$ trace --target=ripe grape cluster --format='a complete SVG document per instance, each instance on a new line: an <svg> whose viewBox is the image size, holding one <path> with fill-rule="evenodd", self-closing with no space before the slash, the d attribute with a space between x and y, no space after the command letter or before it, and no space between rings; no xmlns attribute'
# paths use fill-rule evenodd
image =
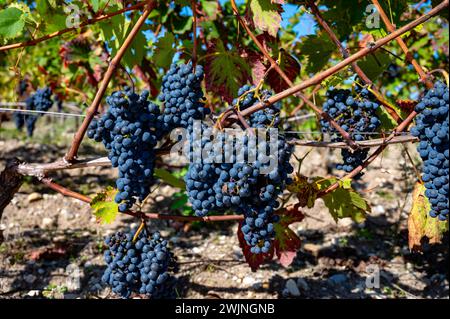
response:
<svg viewBox="0 0 450 319"><path fill-rule="evenodd" d="M416 118L416 126L411 128L411 135L419 137L420 141L417 149L423 161L423 172L422 179L425 184L426 189L425 193L428 198L431 205L431 209L429 213L430 217L437 217L441 220L447 220L449 212L449 201L448 197L449 193L449 88L444 84L440 82L436 82L433 89L427 91L425 95L414 109L420 114Z"/></svg>
<svg viewBox="0 0 450 319"><path fill-rule="evenodd" d="M115 181L118 191L115 200L119 205L119 211L123 212L131 208L136 201L136 197L141 201L145 199L149 193L153 180L155 156L155 147L162 135L161 123L157 120L160 113L158 106L148 101L149 92L144 90L140 96L129 89L123 91L117 91L107 98L107 102L110 107L106 113L99 119L92 122L87 133L88 137L102 143L109 152L108 157L111 161L113 167L119 167L119 178Z"/></svg>
<svg viewBox="0 0 450 319"><path fill-rule="evenodd" d="M112 287L112 291L124 298L129 298L132 293L145 294L153 298L170 297L169 273L176 265L172 254L168 248L168 242L162 238L160 234L156 232L152 235L148 234L144 228L139 234L134 242L133 239L133 232L128 233L118 232L106 238L105 243L108 248L104 253L104 257L107 267L102 277L102 281Z"/></svg>
<svg viewBox="0 0 450 319"><path fill-rule="evenodd" d="M230 137L224 132L214 132L212 128L203 123L202 125L191 128L190 141L190 157L191 164L185 178L189 199L197 216L205 216L211 212L235 211L245 216L242 226L245 240L251 247L251 252L255 254L269 252L274 235L274 224L280 219L274 212L279 205L277 198L291 180L288 176L294 170L289 162L292 151L292 146L288 144L283 135L278 135L276 141L271 146L268 139L269 133L265 132L262 141L257 139L255 135L243 134L230 143ZM279 117L279 105L274 105L266 110L253 113L249 120L249 125L254 128L260 128L277 127L280 122ZM234 101L242 110L257 102L254 92L247 92L253 87L245 86L239 90L240 97ZM266 98L270 93L262 91L259 97Z"/></svg>
<svg viewBox="0 0 450 319"><path fill-rule="evenodd" d="M173 63L168 72L163 78L161 92L159 96L159 100L164 103L164 110L160 117L160 121L162 122L164 131L168 132L175 128L181 127L186 129L195 120L202 120L210 111L202 101L204 97L201 85L204 75L203 66L197 65L194 72L192 63L177 65Z"/></svg>
<svg viewBox="0 0 450 319"><path fill-rule="evenodd" d="M47 111L50 109L53 104L52 95L52 90L48 87L42 89L38 89L35 94L32 95L26 99L26 110ZM25 124L27 131L28 136L31 137L34 131L36 122L37 122L38 118L43 116L43 114L28 114L26 115L22 115L22 117L15 115L17 119L16 125L19 130L23 127L23 124ZM17 124L22 124L18 126Z"/></svg>
<svg viewBox="0 0 450 319"><path fill-rule="evenodd" d="M362 141L366 139L366 135L376 131L381 123L375 111L380 107L378 103L372 101L374 97L366 88L359 90L357 97L353 96L351 90L334 89L327 92L327 100L323 106L323 111L328 113L341 127L345 131L349 134L352 139L356 141ZM359 149L355 151L351 151L345 148L341 152L343 159L343 163L336 166L337 169L350 173L353 169L362 164L367 157L368 153L368 149ZM321 118L322 133L330 133L332 141L339 142L343 140L342 136L339 133L327 120Z"/></svg>

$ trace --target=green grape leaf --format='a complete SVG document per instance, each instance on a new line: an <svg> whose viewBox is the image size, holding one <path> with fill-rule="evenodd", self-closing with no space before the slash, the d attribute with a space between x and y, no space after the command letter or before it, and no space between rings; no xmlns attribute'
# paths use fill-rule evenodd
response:
<svg viewBox="0 0 450 319"><path fill-rule="evenodd" d="M281 20L281 16L279 12L279 6L273 3L269 0L250 0L249 6L253 14L252 18L256 28L261 31L264 32L264 31L268 32L271 36L276 37L280 26Z"/></svg>
<svg viewBox="0 0 450 319"><path fill-rule="evenodd" d="M14 38L21 34L24 28L25 24L25 16L22 11L17 8L10 7L0 11L0 36L1 36L7 39Z"/></svg>
<svg viewBox="0 0 450 319"><path fill-rule="evenodd" d="M44 16L48 10L49 9L48 2L47 0L36 0L36 9L42 17L43 16Z"/></svg>
<svg viewBox="0 0 450 319"><path fill-rule="evenodd" d="M131 69L136 65L140 65L144 57L146 48L146 39L143 33L143 30L140 30L133 40L130 46L124 55L123 60L124 64ZM129 27L129 31L131 31L132 26L130 23Z"/></svg>
<svg viewBox="0 0 450 319"><path fill-rule="evenodd" d="M390 55L382 51L378 51L368 55L361 60L357 64L369 78L374 82L382 73L386 71L389 66L392 62Z"/></svg>
<svg viewBox="0 0 450 319"><path fill-rule="evenodd" d="M175 193L172 197L176 200L170 205L170 209L172 210L183 209L188 206L188 196L184 193L186 192L178 192L180 193Z"/></svg>
<svg viewBox="0 0 450 319"><path fill-rule="evenodd" d="M64 29L66 26L66 22L67 16L64 14L59 14L55 13L53 14L52 15L52 19L46 23L46 27L45 29L47 33L50 33L58 31Z"/></svg>
<svg viewBox="0 0 450 319"><path fill-rule="evenodd" d="M330 213L336 222L340 219L348 217L352 218L355 222L360 223L364 221L367 214L371 212L371 208L368 202L358 193L348 186L348 181L339 181L339 185L337 189L329 193L322 197L323 200ZM338 181L336 178L330 178L326 179L319 177L315 178L315 183L318 190L322 190Z"/></svg>
<svg viewBox="0 0 450 319"><path fill-rule="evenodd" d="M381 124L380 128L385 131L390 131L397 127L397 123L394 119L386 110L384 106L377 108L376 113L381 123ZM398 115L401 112L397 112Z"/></svg>
<svg viewBox="0 0 450 319"><path fill-rule="evenodd" d="M155 45L155 50L154 54L153 59L156 65L157 66L163 68L168 68L171 64L174 56L176 52L176 48L174 46L175 41L175 37L171 32L166 32L163 37L159 38Z"/></svg>
<svg viewBox="0 0 450 319"><path fill-rule="evenodd" d="M154 173L155 176L161 179L169 185L179 188L184 189L186 188L185 182L181 179L176 177L171 173L168 171L164 169L159 168L155 168Z"/></svg>
<svg viewBox="0 0 450 319"><path fill-rule="evenodd" d="M207 90L220 94L226 101L231 102L231 101L240 87L251 78L251 69L246 60L240 56L234 47L230 49L225 47L221 41L218 41L214 47L210 47L207 53L208 57L205 66L206 78L210 79L206 83Z"/></svg>
<svg viewBox="0 0 450 319"><path fill-rule="evenodd" d="M111 187L107 187L107 188L96 195L92 200L90 204L94 215L100 223L108 224L112 223L115 219L118 213L118 204L113 200L118 192L119 191Z"/></svg>
<svg viewBox="0 0 450 319"><path fill-rule="evenodd" d="M214 20L217 18L217 14L219 9L219 3L216 1L210 1L202 0L201 2L202 8L210 20Z"/></svg>
<svg viewBox="0 0 450 319"><path fill-rule="evenodd" d="M441 221L437 218L433 218L429 216L430 204L425 194L425 186L420 183L416 183L413 192L413 203L408 220L408 236L409 248L414 251L422 251L423 238L427 237L430 244L436 244L441 243L444 233L448 231L449 227L449 221Z"/></svg>
<svg viewBox="0 0 450 319"><path fill-rule="evenodd" d="M300 49L301 55L308 57L308 63L305 70L308 74L312 73L316 73L322 69L330 60L332 55L336 48L336 47L326 35L322 34L320 36L314 35L308 35L300 45Z"/></svg>

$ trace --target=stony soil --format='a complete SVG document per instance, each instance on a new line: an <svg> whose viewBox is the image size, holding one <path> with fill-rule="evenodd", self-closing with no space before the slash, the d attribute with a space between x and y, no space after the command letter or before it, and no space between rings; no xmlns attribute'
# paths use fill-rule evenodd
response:
<svg viewBox="0 0 450 319"><path fill-rule="evenodd" d="M290 227L302 238L302 246L291 266L285 269L275 261L262 267L259 271L253 273L245 262L236 237L237 224L233 223L199 224L183 225L179 223L158 221L151 224L150 229L159 229L170 241L180 266L177 278L176 292L180 298L427 298L449 298L449 279L448 238L441 245L427 246L423 254L411 253L408 248L406 223L411 203L411 192L415 179L412 167L401 146L391 146L367 171L358 187L372 205L372 213L362 225L345 219L336 224L320 199L312 209L305 209L306 219ZM0 245L0 298L115 298L100 280L104 265L102 257L102 240L105 235L120 229L135 227L137 222L130 217L120 216L112 225L99 225L92 215L89 206L74 199L64 197L44 187L38 182L28 179L3 214L0 226L5 241ZM0 171L8 158L17 157L25 161L51 161L63 155L67 148L70 132L58 138L59 147L17 139L13 140L0 136ZM110 168L91 168L57 173L51 176L60 184L86 194L92 194L113 183L115 174ZM332 163L338 159L336 152L314 149L302 166L302 173L308 176L325 176L332 173ZM146 209L155 212L166 212L173 199L174 190L162 184L158 189ZM82 155L92 157L103 154L89 143L80 150ZM372 286L371 274L379 270L379 285ZM298 149L298 155L304 155L308 149ZM286 289L291 293L288 297L282 292ZM410 150L415 158L414 146Z"/></svg>

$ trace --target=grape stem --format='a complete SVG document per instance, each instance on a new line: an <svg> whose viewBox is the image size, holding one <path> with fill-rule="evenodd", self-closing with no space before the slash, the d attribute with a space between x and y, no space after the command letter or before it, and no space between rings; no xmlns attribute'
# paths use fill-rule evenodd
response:
<svg viewBox="0 0 450 319"><path fill-rule="evenodd" d="M120 65L120 61L138 33L140 29L153 9L156 7L156 2L151 0L147 2L147 6L143 13L135 24L115 56L110 63L95 97L91 105L87 111L86 116L75 135L70 148L64 159L69 162L73 161L77 155L79 147L88 128L97 111L97 110L106 91L113 74Z"/></svg>
<svg viewBox="0 0 450 319"><path fill-rule="evenodd" d="M0 47L0 52L23 47L32 46L55 37L62 35L69 32L75 31L80 28L82 28L88 25L91 25L104 20L108 19L126 12L133 11L139 9L148 3L148 1L143 1L132 6L110 13L105 14L91 19L89 19L79 25L79 27L72 27L64 29L45 35L45 36L27 41L6 45Z"/></svg>

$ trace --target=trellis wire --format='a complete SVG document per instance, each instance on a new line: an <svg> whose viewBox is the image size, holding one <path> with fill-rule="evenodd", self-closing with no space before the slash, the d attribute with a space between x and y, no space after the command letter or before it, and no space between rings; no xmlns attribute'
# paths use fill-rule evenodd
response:
<svg viewBox="0 0 450 319"><path fill-rule="evenodd" d="M0 112L7 113L14 113L16 112L28 114L47 114L53 116L73 117L85 117L85 115L83 114L68 113L62 112L43 111L31 110L16 109L6 108L0 108Z"/></svg>

